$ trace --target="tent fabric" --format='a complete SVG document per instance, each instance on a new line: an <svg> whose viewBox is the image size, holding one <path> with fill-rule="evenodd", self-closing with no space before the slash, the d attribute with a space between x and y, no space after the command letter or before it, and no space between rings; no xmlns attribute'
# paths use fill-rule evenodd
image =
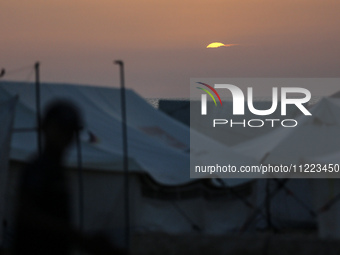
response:
<svg viewBox="0 0 340 255"><path fill-rule="evenodd" d="M339 168L340 162L340 150L337 151L329 154L313 157L309 157L303 158L303 163L314 164L320 164L329 168L330 163L337 166L334 166L335 172L332 179L330 175L325 174L325 178L311 179L310 182L313 200L315 211L321 212L317 216L318 229L319 237L323 238L327 238L340 239L340 220L339 216L340 208L340 200L339 202L340 190Z"/></svg>
<svg viewBox="0 0 340 255"><path fill-rule="evenodd" d="M161 112L155 109L144 100L131 90L126 90L128 138L129 168L130 172L140 172L147 173L158 182L165 185L179 185L191 182L189 174L190 129L184 125L172 119ZM83 160L83 168L107 171L122 171L122 143L120 97L120 90L115 88L62 84L43 83L40 88L42 110L48 102L56 98L63 98L72 100L80 107L84 114L85 127L81 135ZM34 129L36 125L35 110L35 91L33 83L0 81L0 100L18 94L20 97L14 127L18 129L29 128ZM11 158L20 161L26 161L36 150L36 132L16 132L13 136L11 147ZM229 148L218 143L192 130L191 135L203 141L207 148L219 147L221 150L229 152L231 162L237 166L245 162L254 162L239 154L234 152ZM70 151L67 160L67 165L73 167L77 165L76 150L74 146ZM224 180L228 186L233 186L250 180L230 180ZM196 150L191 155L199 157L202 153ZM209 151L205 153L209 158ZM199 159L204 162L204 157Z"/></svg>
<svg viewBox="0 0 340 255"><path fill-rule="evenodd" d="M329 154L316 157L307 157L303 159L303 162L310 163L328 164L340 164L340 150L337 151Z"/></svg>
<svg viewBox="0 0 340 255"><path fill-rule="evenodd" d="M224 196L219 196L208 198L203 197L199 193L194 197L187 198L181 196L181 188L178 187L177 197L173 199L157 199L157 193L154 197L143 194L144 185L140 178L141 174L132 174L129 175L130 189L129 195L130 199L130 224L131 232L150 232L176 234L191 233L199 233L222 234L239 231L248 216L250 216L253 209L247 206L241 201L231 194ZM84 197L84 219L83 230L90 233L99 232L107 234L118 242L124 243L124 222L126 214L124 204L124 177L122 173L117 171L112 172L106 171L84 171L83 175ZM72 215L73 225L78 226L79 222L79 191L77 171L70 169L69 173L69 184L71 197ZM14 162L10 172L10 195L12 204L16 195L18 183L18 174L24 163ZM239 193L252 203L254 194L252 191L253 187L253 182L247 182L241 187L247 191ZM9 225L8 236L12 235L14 224L13 214L15 215L13 203L9 208L11 209L7 214ZM254 226L248 230L250 231L254 230Z"/></svg>
<svg viewBox="0 0 340 255"><path fill-rule="evenodd" d="M339 162L339 139L336 138L340 136L340 100L337 98L324 98L309 109L313 116L302 116L297 118L298 126L293 128L279 128L270 133L236 146L234 148L238 151L266 164L299 164L303 162L312 163L335 163ZM313 187L308 179L292 179L284 186L290 189L290 192L286 192L283 188L275 198L271 200L271 206L273 222L278 225L289 222L311 224L316 221L304 207L308 207L313 210ZM263 192L265 181L261 180L257 182L257 190L256 192L259 196L259 201L263 201L265 196ZM298 200L292 198L291 192L295 194ZM271 193L275 188L269 186ZM319 173L317 177L322 177ZM300 213L290 213L290 211ZM299 177L308 177L299 175ZM303 203L298 202L299 199ZM325 198L324 202L328 201ZM283 204L285 209L282 209Z"/></svg>
<svg viewBox="0 0 340 255"><path fill-rule="evenodd" d="M203 233L225 233L238 229L252 210L234 196L215 200L206 198L198 194L193 198L181 198L181 185L189 185L196 180L190 179L189 172L190 129L155 109L131 90L126 90L129 157L130 207L131 230L140 231L156 231L168 233L176 233L193 232L193 224L198 225ZM71 99L83 110L85 126L81 134L82 155L83 163L84 230L88 232L101 231L112 235L121 229L123 233L125 216L123 179L120 98L120 89L66 84L41 84L41 105L43 109L50 100L61 97ZM14 225L14 206L18 183L18 172L37 149L34 83L27 83L0 81L0 100L4 100L18 94L19 96L14 123L15 132L12 139L11 150L12 167L10 173L10 210L7 214L10 230ZM174 201L163 199L155 199L142 194L141 176L146 173L159 185L178 189L178 198ZM73 221L76 226L79 222L79 184L76 170L77 162L77 152L74 146L68 154L67 164L70 168L69 184L72 196ZM226 147L194 131L192 135L205 142L207 152L202 153L209 158L209 148L214 147L227 151L231 162L240 164L248 159ZM237 186L244 183L251 189L253 182L247 179L225 179L225 186ZM198 149L191 151L204 162L204 158ZM22 132L26 128L30 128L31 132ZM252 195L251 191L247 198Z"/></svg>
<svg viewBox="0 0 340 255"><path fill-rule="evenodd" d="M337 92L331 95L330 97L335 98L340 98L340 91L337 91Z"/></svg>
<svg viewBox="0 0 340 255"><path fill-rule="evenodd" d="M3 222L5 217L7 206L7 202L8 181L8 170L9 154L11 138L11 131L13 124L16 102L17 104L18 98L14 96L12 99L5 101L0 101L0 124L1 122L0 129L0 224L0 245L3 240L3 236L2 236L4 232L3 227L4 227Z"/></svg>
<svg viewBox="0 0 340 255"><path fill-rule="evenodd" d="M298 126L291 128L282 127L277 129L270 133L238 145L233 147L237 151L255 159L261 162L272 164L296 164L301 163L302 158L309 157L316 157L334 152L339 150L339 140L334 138L340 136L340 100L335 98L324 98L310 109L312 116L301 116L297 118Z"/></svg>
<svg viewBox="0 0 340 255"><path fill-rule="evenodd" d="M273 128L271 125L265 125L260 128L253 128L246 125L245 127L241 125L236 125L226 131L221 137L220 132L212 132L207 135L220 142L228 146L235 146L255 138L267 134L272 131L277 129L280 126L275 124ZM234 115L230 109L233 109L233 101L224 101L223 103L224 107L218 108L211 106L209 108L209 104L213 104L213 102L208 102L209 116L210 120L223 118L228 120L232 119L235 122L242 122L243 120L256 119L260 119L263 121L269 117L265 116L254 115L246 106L244 115ZM201 122L201 115L197 114L191 114L188 108L187 111L188 118L191 118L192 123L194 123L194 128L200 132L206 134L209 126L211 122ZM298 108L291 105L287 105L286 114L286 119L294 118L301 113ZM272 105L272 101L254 101L253 105L255 109L270 109ZM279 119L281 116L281 105L279 102L276 111L270 115L270 119ZM195 102L190 102L191 112L200 112L200 101Z"/></svg>
<svg viewBox="0 0 340 255"><path fill-rule="evenodd" d="M266 188L270 194L275 192L275 194L267 203L267 209L262 207L263 214L256 220L258 220L257 224L258 228L263 228L274 227L278 229L297 228L301 228L306 229L315 227L316 221L315 217L307 210L309 209L313 210L313 196L311 195L312 189L309 180L303 179L291 179L287 182L286 182L284 187L278 190L278 183L272 179L261 179L256 182L254 189L256 194L256 203L258 207L264 206L267 197ZM268 225L267 216L268 218L268 208L269 212L270 222L272 226Z"/></svg>

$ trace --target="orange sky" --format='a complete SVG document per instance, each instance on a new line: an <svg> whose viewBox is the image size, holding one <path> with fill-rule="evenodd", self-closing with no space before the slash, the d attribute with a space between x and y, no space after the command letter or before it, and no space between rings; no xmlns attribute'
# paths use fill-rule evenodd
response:
<svg viewBox="0 0 340 255"><path fill-rule="evenodd" d="M41 63L41 81L65 82L114 86L119 86L118 67L112 64L113 59L124 59L126 67L126 85L146 97L189 97L189 77L340 77L340 36L338 26L340 22L340 2L336 0L225 0L177 1L131 0L127 1L101 0L50 0L10 1L0 0L0 67L5 67L8 71L7 79L26 80L34 80L29 69L19 73L9 71L32 64L39 59ZM206 45L215 41L239 44L233 47L224 47L216 49L205 49Z"/></svg>

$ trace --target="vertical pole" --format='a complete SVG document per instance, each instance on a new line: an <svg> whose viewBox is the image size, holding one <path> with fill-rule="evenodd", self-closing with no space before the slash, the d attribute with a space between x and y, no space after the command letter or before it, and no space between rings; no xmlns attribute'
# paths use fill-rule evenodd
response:
<svg viewBox="0 0 340 255"><path fill-rule="evenodd" d="M266 185L265 190L266 194L265 203L266 219L267 223L267 228L270 230L274 229L273 228L271 217L271 206L270 199L271 201L270 194L270 179L266 179Z"/></svg>
<svg viewBox="0 0 340 255"><path fill-rule="evenodd" d="M124 69L124 65L123 61L119 60L118 60L114 62L114 63L119 65L120 69L121 97L121 102L122 124L122 128L123 150L123 157L124 179L124 196L125 204L124 202L125 208L125 235L126 247L129 252L130 244L130 219L129 196L129 188L128 155L127 133L126 114L126 99L125 92Z"/></svg>
<svg viewBox="0 0 340 255"><path fill-rule="evenodd" d="M5 75L6 71L3 67L0 72L0 78L1 78Z"/></svg>
<svg viewBox="0 0 340 255"><path fill-rule="evenodd" d="M79 201L79 229L82 230L83 230L84 226L84 204L83 185L83 180L82 161L82 153L81 149L80 132L79 127L76 131L76 136L77 154L78 174L78 189L79 195L78 193Z"/></svg>
<svg viewBox="0 0 340 255"><path fill-rule="evenodd" d="M39 157L40 157L42 153L42 149L41 130L41 121L40 102L40 64L41 63L37 62L35 64L35 83L36 101L36 111L37 129L37 144Z"/></svg>

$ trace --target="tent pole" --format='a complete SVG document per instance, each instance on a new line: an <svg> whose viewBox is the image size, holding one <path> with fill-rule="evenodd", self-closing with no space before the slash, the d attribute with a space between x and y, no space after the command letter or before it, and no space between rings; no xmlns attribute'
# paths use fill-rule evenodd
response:
<svg viewBox="0 0 340 255"><path fill-rule="evenodd" d="M265 193L266 194L265 203L266 219L267 227L270 231L271 229L272 231L273 227L271 216L271 207L270 190L270 179L266 179L266 182Z"/></svg>
<svg viewBox="0 0 340 255"><path fill-rule="evenodd" d="M78 178L79 206L79 229L83 230L84 224L84 206L83 181L82 159L81 147L80 136L80 131L78 128L76 131L76 135L77 155L78 174Z"/></svg>
<svg viewBox="0 0 340 255"><path fill-rule="evenodd" d="M5 68L2 68L0 72L0 78L2 78L5 74L6 72Z"/></svg>
<svg viewBox="0 0 340 255"><path fill-rule="evenodd" d="M120 69L121 101L122 126L123 149L123 153L124 183L124 191L125 219L125 237L126 247L129 253L130 243L130 218L129 195L129 178L128 173L129 175L128 166L128 153L127 134L126 111L126 97L125 92L124 69L124 64L122 60L117 60L113 63L119 65Z"/></svg>
<svg viewBox="0 0 340 255"><path fill-rule="evenodd" d="M41 130L41 121L40 102L40 63L38 62L36 62L34 68L35 66L35 83L36 101L36 110L37 128L37 144L39 157L41 156L42 152Z"/></svg>

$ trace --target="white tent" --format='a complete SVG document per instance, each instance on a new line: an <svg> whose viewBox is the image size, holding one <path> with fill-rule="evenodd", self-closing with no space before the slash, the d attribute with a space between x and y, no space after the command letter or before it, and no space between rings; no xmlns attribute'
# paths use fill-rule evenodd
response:
<svg viewBox="0 0 340 255"><path fill-rule="evenodd" d="M175 185L184 184L192 181L186 173L188 168L188 160L190 144L189 137L189 129L185 126L153 108L132 91L127 90L127 122L128 126L129 170L137 172L146 171L159 183L167 185ZM58 84L42 84L41 93L42 108L52 99L58 97L68 98L72 100L83 110L86 124L82 137L84 167L101 170L116 171L122 169L122 146L120 102L120 94L118 89L86 86L77 86ZM35 92L33 84L6 82L1 82L0 87L2 97L18 94L20 95L20 102L17 116L15 120L15 128L35 128ZM35 132L27 133L14 133L11 149L11 158L17 160L26 160L36 149L36 136ZM193 136L197 136L200 141L204 141L207 147L219 147L223 150L227 150L231 155L230 159L232 164L239 165L247 161L253 163L250 159L234 152L227 147L221 145L193 131ZM76 166L76 151L74 147L67 162L69 166ZM233 186L236 181L232 181L227 184ZM193 155L201 153L194 151ZM158 155L156 160L153 156ZM214 155L206 155L211 157Z"/></svg>
<svg viewBox="0 0 340 255"><path fill-rule="evenodd" d="M331 178L316 179L310 180L311 189L313 198L313 202L315 210L318 214L317 216L319 237L324 238L333 238L340 239L340 216L339 218L340 206L340 151L336 151L336 152L326 155L315 157L307 157L303 159L303 162L309 164L319 164L323 167L324 166L329 169L332 167L334 171L332 175L328 174L323 174L323 176Z"/></svg>
<svg viewBox="0 0 340 255"><path fill-rule="evenodd" d="M174 233L192 231L193 225L205 232L220 233L237 229L243 222L249 211L242 202L227 191L219 188L211 183L207 184L189 178L189 128L174 120L155 109L131 90L127 90L127 113L128 135L129 165L131 188L131 225L134 229L149 230ZM120 93L118 89L100 87L58 84L41 84L41 99L43 108L49 100L57 97L70 98L84 111L85 127L81 135L84 173L84 228L89 231L100 230L112 231L112 229L124 228L122 157L121 119L120 108ZM0 85L0 99L18 94L20 98L14 126L16 130L35 127L35 97L34 84L2 81ZM36 132L16 132L13 136L11 148L11 158L16 161L23 162L36 150ZM196 133L199 138L205 141L207 146L217 146L224 150L230 151L230 161L235 165L253 162L228 148ZM251 192L251 186L248 180L223 180L227 186L232 186L248 199ZM77 166L76 150L72 147L66 164L72 168ZM72 172L72 186L76 199L78 189L75 172ZM13 176L11 185L15 187L15 180ZM77 209L77 198L74 205ZM194 154L201 155L196 150Z"/></svg>
<svg viewBox="0 0 340 255"><path fill-rule="evenodd" d="M324 155L316 157L308 157L303 159L304 162L314 163L325 164L340 164L340 150L326 155Z"/></svg>
<svg viewBox="0 0 340 255"><path fill-rule="evenodd" d="M191 102L190 105L191 116L188 109L188 117L191 118L191 123L195 123L194 128L200 132L207 135L215 140L220 142L228 146L235 146L268 133L276 129L279 125L273 127L270 125L265 125L260 128L252 128L248 126L236 125L231 128L224 131L222 137L220 132L206 132L210 127L212 120L221 118L229 120L231 119L235 122L241 122L245 119L260 119L264 121L269 117L267 116L261 116L255 115L249 111L248 107L245 107L245 115L233 115L232 111L229 110L233 108L233 101L224 101L223 103L224 107L219 108L213 107L213 105L207 107L209 110L209 121L201 121L202 118L200 114L200 103L199 101L195 102ZM300 112L298 108L288 104L286 118L288 119L297 117ZM253 105L255 109L269 109L272 105L272 101L254 101ZM281 117L281 106L280 102L275 112L269 116L272 119L277 119ZM213 104L213 102L208 102L208 104Z"/></svg>
<svg viewBox="0 0 340 255"><path fill-rule="evenodd" d="M270 133L238 145L233 147L239 152L252 157L257 160L265 164L279 165L300 164L307 158L317 158L325 155L334 153L339 150L340 142L340 100L337 98L324 98L310 109L312 116L302 116L297 118L298 126L293 128L279 128ZM305 221L310 222L315 221L308 211L302 207L313 209L310 181L302 179L292 179L284 186L294 193L300 202L290 196L284 189L272 201L272 215L278 221L293 221L300 222ZM257 194L263 194L261 192L264 181L259 181ZM300 178L309 178L308 173L299 175ZM312 177L318 178L322 177L319 172ZM295 211L302 212L300 216L291 212ZM280 208L285 204L286 211ZM279 176L284 177L285 175Z"/></svg>
<svg viewBox="0 0 340 255"><path fill-rule="evenodd" d="M324 98L310 109L312 116L301 116L297 118L298 124L295 128L288 128L282 127L277 129L270 133L235 146L235 150L264 163L277 164L296 164L300 163L302 158L309 157L316 157L334 152L339 150L340 124L340 100L336 98Z"/></svg>

